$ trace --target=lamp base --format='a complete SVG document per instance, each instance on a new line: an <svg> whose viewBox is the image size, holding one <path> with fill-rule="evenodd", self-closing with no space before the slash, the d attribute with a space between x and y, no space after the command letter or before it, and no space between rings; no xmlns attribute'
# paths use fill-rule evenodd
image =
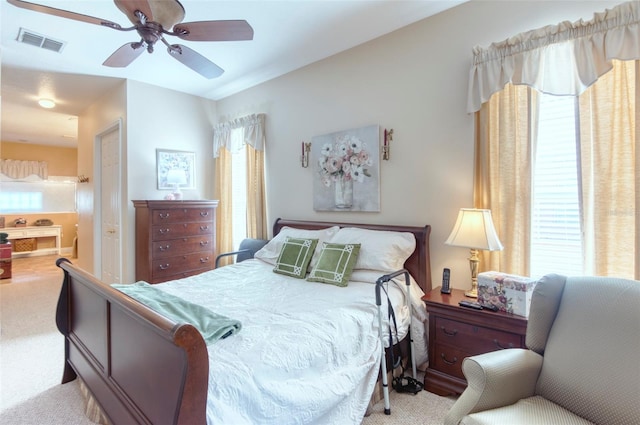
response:
<svg viewBox="0 0 640 425"><path fill-rule="evenodd" d="M468 291L466 291L464 295L467 297L472 298L478 298L478 296L477 287L473 287Z"/></svg>

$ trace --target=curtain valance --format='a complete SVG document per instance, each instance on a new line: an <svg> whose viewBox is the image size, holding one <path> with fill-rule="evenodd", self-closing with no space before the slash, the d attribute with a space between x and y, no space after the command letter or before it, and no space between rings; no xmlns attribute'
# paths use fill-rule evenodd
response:
<svg viewBox="0 0 640 425"><path fill-rule="evenodd" d="M467 111L472 112L478 111L483 103L489 100L492 94L503 89L506 84L526 85L544 93L559 95L579 95L602 75L612 68L611 59L634 60L640 59L640 1L631 1L594 15L593 20L585 22L581 20L574 23L564 22L523 33L503 41L491 44L488 48L475 47L473 51L474 57L470 73Z"/></svg>
<svg viewBox="0 0 640 425"><path fill-rule="evenodd" d="M231 152L238 151L244 144L248 144L258 151L264 151L265 127L266 114L253 114L251 115L235 119L224 123L220 123L214 126L213 146L214 158L219 157L219 148L224 147ZM231 137L231 130L240 128L244 128L244 140L237 140Z"/></svg>
<svg viewBox="0 0 640 425"><path fill-rule="evenodd" d="M0 162L0 172L6 176L13 179L23 179L33 175L35 175L44 180L48 179L48 163L44 161L32 161L22 160L2 159Z"/></svg>

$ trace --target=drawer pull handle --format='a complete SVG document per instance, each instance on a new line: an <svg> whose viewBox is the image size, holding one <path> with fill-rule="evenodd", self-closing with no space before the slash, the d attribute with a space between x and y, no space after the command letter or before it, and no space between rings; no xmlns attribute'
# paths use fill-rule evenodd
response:
<svg viewBox="0 0 640 425"><path fill-rule="evenodd" d="M200 244L202 246L207 246L209 243L209 241L208 241L204 240L206 241L201 241Z"/></svg>
<svg viewBox="0 0 640 425"><path fill-rule="evenodd" d="M456 363L457 363L458 360L457 357L454 356L452 361L447 360L444 353L441 353L441 357L443 361L447 364L452 365Z"/></svg>
<svg viewBox="0 0 640 425"><path fill-rule="evenodd" d="M201 256L200 261L201 263L205 263L209 262L209 257L202 258Z"/></svg>
<svg viewBox="0 0 640 425"><path fill-rule="evenodd" d="M166 219L169 218L170 214L168 213L159 213L159 217L162 219Z"/></svg>
<svg viewBox="0 0 640 425"><path fill-rule="evenodd" d="M209 230L209 226L200 226L200 230L205 231Z"/></svg>
<svg viewBox="0 0 640 425"><path fill-rule="evenodd" d="M161 270L166 270L170 267L169 263L166 264L160 264L159 267Z"/></svg>
<svg viewBox="0 0 640 425"><path fill-rule="evenodd" d="M506 346L501 345L499 341L496 339L493 340L493 341L498 348L501 349L505 349L512 348L514 347L512 343L510 343Z"/></svg>
<svg viewBox="0 0 640 425"><path fill-rule="evenodd" d="M159 246L159 250L162 251L167 251L170 247L170 245L168 244L164 246Z"/></svg>
<svg viewBox="0 0 640 425"><path fill-rule="evenodd" d="M207 211L201 211L200 213L201 217L207 217L209 214L209 212Z"/></svg>
<svg viewBox="0 0 640 425"><path fill-rule="evenodd" d="M159 233L164 234L169 233L170 229L168 228L164 229L159 229Z"/></svg>
<svg viewBox="0 0 640 425"><path fill-rule="evenodd" d="M451 332L447 331L445 327L443 326L441 326L441 329L445 335L450 336L455 336L457 333L458 332L457 329L455 329Z"/></svg>

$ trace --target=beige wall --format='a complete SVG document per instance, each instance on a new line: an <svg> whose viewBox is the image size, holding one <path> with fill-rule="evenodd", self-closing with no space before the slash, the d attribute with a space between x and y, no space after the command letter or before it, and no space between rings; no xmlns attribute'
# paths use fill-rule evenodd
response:
<svg viewBox="0 0 640 425"><path fill-rule="evenodd" d="M3 159L46 161L49 176L77 176L77 149L16 142L2 141L0 153ZM27 219L28 224L32 226L36 219L49 218L56 224L62 225L62 234L61 247L70 252L76 233L76 225L78 221L78 213L47 213L45 214L4 214L6 227L12 226L15 219L21 217ZM42 238L38 241L39 247L55 246L55 241L48 238Z"/></svg>
<svg viewBox="0 0 640 425"><path fill-rule="evenodd" d="M591 19L594 14L621 2L584 1L472 1L365 44L219 101L218 112L222 120L261 111L267 114L267 173L268 219L272 223L277 217L417 225L432 224L431 255L434 286L440 284L443 267L451 267L453 287L468 288L470 279L468 250L443 245L454 223L459 207L472 207L473 157L473 115L466 113L468 77L474 45L485 46L522 32L567 20ZM313 136L370 124L394 129L390 161L381 161L381 212L375 213L314 212L312 200L313 168L302 169L299 164L300 141L310 141Z"/></svg>

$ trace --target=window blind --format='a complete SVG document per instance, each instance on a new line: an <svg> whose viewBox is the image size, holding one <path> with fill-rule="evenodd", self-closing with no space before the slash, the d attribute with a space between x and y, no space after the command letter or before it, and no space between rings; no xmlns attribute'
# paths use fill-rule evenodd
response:
<svg viewBox="0 0 640 425"><path fill-rule="evenodd" d="M556 96L543 94L539 96L540 100L538 118L537 138L534 143L535 149L533 175L531 275L537 277L551 272L571 275L582 274L583 257L578 190L578 178L576 148L576 98L569 96Z"/></svg>

